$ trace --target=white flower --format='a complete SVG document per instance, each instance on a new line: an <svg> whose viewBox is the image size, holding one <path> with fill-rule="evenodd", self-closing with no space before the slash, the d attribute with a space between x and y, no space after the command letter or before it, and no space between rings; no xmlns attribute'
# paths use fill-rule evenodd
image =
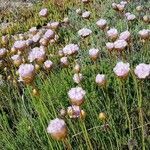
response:
<svg viewBox="0 0 150 150"><path fill-rule="evenodd" d="M101 19L97 21L96 24L98 26L102 29L104 29L106 27L107 23L108 22L104 19Z"/></svg>
<svg viewBox="0 0 150 150"><path fill-rule="evenodd" d="M84 98L86 93L81 87L77 87L75 88L71 88L71 89L68 93L69 98L70 98L72 103L75 105L80 105L84 102Z"/></svg>
<svg viewBox="0 0 150 150"><path fill-rule="evenodd" d="M26 47L26 41L22 40L18 40L20 41L16 41L13 46L16 50L20 50L20 51L25 49Z"/></svg>
<svg viewBox="0 0 150 150"><path fill-rule="evenodd" d="M129 63L118 62L116 66L115 66L113 70L115 74L119 77L126 77L128 74L130 70L130 66Z"/></svg>
<svg viewBox="0 0 150 150"><path fill-rule="evenodd" d="M106 48L110 51L112 51L114 48L114 43L109 42L107 43L106 44Z"/></svg>
<svg viewBox="0 0 150 150"><path fill-rule="evenodd" d="M21 58L21 56L19 55L14 55L10 58L14 61L22 59Z"/></svg>
<svg viewBox="0 0 150 150"><path fill-rule="evenodd" d="M77 44L70 44L66 45L63 49L63 53L66 55L71 55L77 53L79 50L79 48Z"/></svg>
<svg viewBox="0 0 150 150"><path fill-rule="evenodd" d="M46 25L52 29L57 29L59 27L60 23L58 22L50 22Z"/></svg>
<svg viewBox="0 0 150 150"><path fill-rule="evenodd" d="M125 7L126 6L122 4L118 4L116 5L118 10L121 11L123 11Z"/></svg>
<svg viewBox="0 0 150 150"><path fill-rule="evenodd" d="M60 60L61 64L64 66L68 66L69 62L68 63L68 58L66 57L62 57Z"/></svg>
<svg viewBox="0 0 150 150"><path fill-rule="evenodd" d="M118 34L118 33L117 29L113 28L111 28L111 29L107 31L107 34L108 38L113 39L111 40L115 40L117 38Z"/></svg>
<svg viewBox="0 0 150 150"><path fill-rule="evenodd" d="M34 66L31 64L22 64L21 66L20 64L18 71L19 75L21 78L29 76L32 76L34 72Z"/></svg>
<svg viewBox="0 0 150 150"><path fill-rule="evenodd" d="M126 48L127 46L127 42L124 40L118 40L114 42L114 48L117 50L122 50Z"/></svg>
<svg viewBox="0 0 150 150"><path fill-rule="evenodd" d="M79 8L80 9L76 9L76 13L80 15L82 14L82 10Z"/></svg>
<svg viewBox="0 0 150 150"><path fill-rule="evenodd" d="M123 40L128 41L129 40L131 36L130 32L126 30L127 31L122 32L119 37L119 40Z"/></svg>
<svg viewBox="0 0 150 150"><path fill-rule="evenodd" d="M73 80L74 82L78 84L82 81L83 77L81 73L76 73L75 75L74 73Z"/></svg>
<svg viewBox="0 0 150 150"><path fill-rule="evenodd" d="M37 28L35 27L33 27L29 29L29 32L33 34L33 35L37 33Z"/></svg>
<svg viewBox="0 0 150 150"><path fill-rule="evenodd" d="M142 29L144 30L140 30L138 34L139 34L142 39L146 39L150 37L150 30L146 29Z"/></svg>
<svg viewBox="0 0 150 150"><path fill-rule="evenodd" d="M48 10L45 8L44 8L39 12L39 16L44 17L46 17L48 14Z"/></svg>
<svg viewBox="0 0 150 150"><path fill-rule="evenodd" d="M82 17L86 19L88 19L90 16L91 12L90 11L86 11L82 13Z"/></svg>
<svg viewBox="0 0 150 150"><path fill-rule="evenodd" d="M126 12L128 13L125 13L125 17L127 17L132 14L130 12Z"/></svg>
<svg viewBox="0 0 150 150"><path fill-rule="evenodd" d="M36 43L40 40L41 37L40 34L36 33L38 34L36 34L32 37L32 41Z"/></svg>
<svg viewBox="0 0 150 150"><path fill-rule="evenodd" d="M136 17L134 14L130 14L127 16L127 20L130 21L134 20Z"/></svg>
<svg viewBox="0 0 150 150"><path fill-rule="evenodd" d="M91 30L86 28L82 28L82 29L78 31L78 35L84 37L90 36L89 35L93 32Z"/></svg>
<svg viewBox="0 0 150 150"><path fill-rule="evenodd" d="M55 34L53 30L50 29L46 31L44 35L44 38L49 39L47 40L54 39L55 38Z"/></svg>
<svg viewBox="0 0 150 150"><path fill-rule="evenodd" d="M49 60L46 60L44 63L44 67L47 69L51 69L53 65L53 62Z"/></svg>
<svg viewBox="0 0 150 150"><path fill-rule="evenodd" d="M42 48L36 47L32 49L29 54L28 58L30 62L33 62L35 60L44 59L45 55L45 50Z"/></svg>
<svg viewBox="0 0 150 150"><path fill-rule="evenodd" d="M99 85L105 85L106 82L106 78L104 74L98 74L96 77L95 82Z"/></svg>
<svg viewBox="0 0 150 150"><path fill-rule="evenodd" d="M2 59L3 55L4 57L7 52L6 48L1 48L0 51L0 59L1 57Z"/></svg>
<svg viewBox="0 0 150 150"><path fill-rule="evenodd" d="M150 64L146 64L142 63L138 65L137 65L134 71L134 72L137 76L139 79L144 79L150 75Z"/></svg>
<svg viewBox="0 0 150 150"><path fill-rule="evenodd" d="M122 5L126 5L127 3L127 1L121 1L120 4Z"/></svg>
<svg viewBox="0 0 150 150"><path fill-rule="evenodd" d="M99 54L99 49L97 49L93 48L89 50L89 56L94 60L96 60L98 58Z"/></svg>
<svg viewBox="0 0 150 150"><path fill-rule="evenodd" d="M63 139L65 138L67 133L67 129L65 121L61 119L57 118L55 119L50 121L50 122L47 128L47 132L53 136L54 138L58 140Z"/></svg>

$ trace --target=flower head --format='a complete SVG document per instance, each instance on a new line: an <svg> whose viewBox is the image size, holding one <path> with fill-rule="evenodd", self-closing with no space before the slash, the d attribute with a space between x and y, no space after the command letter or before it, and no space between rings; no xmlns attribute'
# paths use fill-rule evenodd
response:
<svg viewBox="0 0 150 150"><path fill-rule="evenodd" d="M48 9L46 8L45 8L41 9L41 11L39 12L39 16L43 17L47 17L48 13Z"/></svg>
<svg viewBox="0 0 150 150"><path fill-rule="evenodd" d="M93 48L89 50L89 55L92 60L96 60L98 58L99 54L99 49L97 49Z"/></svg>
<svg viewBox="0 0 150 150"><path fill-rule="evenodd" d="M6 55L7 51L6 48L1 48L0 51L0 58L2 58Z"/></svg>
<svg viewBox="0 0 150 150"><path fill-rule="evenodd" d="M119 77L126 77L128 74L130 70L130 66L129 63L118 62L116 66L115 66L113 70L115 74Z"/></svg>
<svg viewBox="0 0 150 150"><path fill-rule="evenodd" d="M17 50L21 51L25 49L27 45L26 46L26 41L22 40L17 41L15 42L13 47Z"/></svg>
<svg viewBox="0 0 150 150"><path fill-rule="evenodd" d="M90 17L91 12L90 11L86 11L82 13L82 18L89 19Z"/></svg>
<svg viewBox="0 0 150 150"><path fill-rule="evenodd" d="M122 32L119 37L119 40L122 40L129 41L131 36L130 32L126 30L127 31Z"/></svg>
<svg viewBox="0 0 150 150"><path fill-rule="evenodd" d="M66 45L63 49L63 53L66 55L72 55L78 52L79 50L79 48L77 44L70 44Z"/></svg>
<svg viewBox="0 0 150 150"><path fill-rule="evenodd" d="M20 78L20 80L24 81L26 83L30 83L34 80L33 79L35 73L35 69L33 65L31 64L22 64L21 66L20 64L18 71Z"/></svg>
<svg viewBox="0 0 150 150"><path fill-rule="evenodd" d="M55 119L50 121L50 122L47 128L47 132L51 134L53 138L57 140L61 140L65 138L67 134L67 127L65 121L61 119L57 118Z"/></svg>
<svg viewBox="0 0 150 150"><path fill-rule="evenodd" d="M77 88L72 88L68 93L68 95L72 103L72 104L76 105L80 105L84 102L84 98L86 93L81 87L75 87Z"/></svg>
<svg viewBox="0 0 150 150"><path fill-rule="evenodd" d="M91 30L86 28L82 28L82 29L78 31L78 35L82 37L86 37L90 35L92 32Z"/></svg>
<svg viewBox="0 0 150 150"><path fill-rule="evenodd" d="M29 54L28 58L30 62L33 62L35 60L40 61L38 62L43 61L44 61L45 57L45 50L42 48L36 47L32 49Z"/></svg>
<svg viewBox="0 0 150 150"><path fill-rule="evenodd" d="M134 71L134 72L137 76L139 79L144 79L150 75L150 64L146 64L142 63L138 65L137 65Z"/></svg>
<svg viewBox="0 0 150 150"><path fill-rule="evenodd" d="M124 50L127 46L127 42L124 40L118 40L114 42L114 49L119 50L117 51L121 51Z"/></svg>
<svg viewBox="0 0 150 150"><path fill-rule="evenodd" d="M96 24L96 25L102 29L104 29L106 27L107 23L108 22L104 19L101 19L97 21Z"/></svg>
<svg viewBox="0 0 150 150"><path fill-rule="evenodd" d="M96 77L95 81L98 85L102 86L106 84L106 78L104 74L98 74Z"/></svg>
<svg viewBox="0 0 150 150"><path fill-rule="evenodd" d="M109 39L114 40L118 37L118 33L117 29L113 28L111 28L111 29L107 31L107 35Z"/></svg>
<svg viewBox="0 0 150 150"><path fill-rule="evenodd" d="M77 74L74 74L73 78L74 82L78 84L82 81L83 77L84 76L80 73L75 73Z"/></svg>
<svg viewBox="0 0 150 150"><path fill-rule="evenodd" d="M48 70L50 70L52 68L53 64L53 62L49 60L46 60L44 63L44 68Z"/></svg>

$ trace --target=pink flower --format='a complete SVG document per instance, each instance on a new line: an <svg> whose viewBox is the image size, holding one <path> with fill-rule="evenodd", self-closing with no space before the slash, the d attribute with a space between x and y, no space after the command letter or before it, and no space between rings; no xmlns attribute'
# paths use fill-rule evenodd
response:
<svg viewBox="0 0 150 150"><path fill-rule="evenodd" d="M144 79L150 75L150 64L146 64L142 63L138 65L137 65L134 71L134 72L137 76L139 79Z"/></svg>
<svg viewBox="0 0 150 150"><path fill-rule="evenodd" d="M107 25L107 21L105 19L101 19L97 21L96 24L96 25L102 29L104 29Z"/></svg>
<svg viewBox="0 0 150 150"><path fill-rule="evenodd" d="M92 32L91 30L86 28L82 28L82 29L78 31L78 35L82 37L86 37L90 35Z"/></svg>
<svg viewBox="0 0 150 150"><path fill-rule="evenodd" d="M83 77L81 73L76 73L75 75L74 73L73 80L74 82L78 84L82 81Z"/></svg>
<svg viewBox="0 0 150 150"><path fill-rule="evenodd" d="M68 93L68 95L72 103L72 104L80 106L78 105L80 105L84 102L84 98L86 93L81 87L75 87L77 88L72 88Z"/></svg>
<svg viewBox="0 0 150 150"><path fill-rule="evenodd" d="M48 70L50 70L52 68L53 64L53 62L49 60L46 60L44 63L44 68Z"/></svg>
<svg viewBox="0 0 150 150"><path fill-rule="evenodd" d="M72 55L76 53L78 53L79 49L78 45L76 44L70 44L66 45L63 49L63 53L66 55Z"/></svg>
<svg viewBox="0 0 150 150"><path fill-rule="evenodd" d="M129 63L118 62L116 66L115 66L113 70L115 74L119 77L126 77L128 74L130 70L130 66Z"/></svg>
<svg viewBox="0 0 150 150"><path fill-rule="evenodd" d="M107 31L107 35L109 39L114 40L118 37L118 33L117 29L113 28L111 28L111 29Z"/></svg>
<svg viewBox="0 0 150 150"><path fill-rule="evenodd" d="M39 16L43 17L47 17L48 13L48 12L47 8L44 8L39 12Z"/></svg>
<svg viewBox="0 0 150 150"><path fill-rule="evenodd" d="M106 84L106 78L104 74L98 74L96 77L95 81L98 85L102 86Z"/></svg>

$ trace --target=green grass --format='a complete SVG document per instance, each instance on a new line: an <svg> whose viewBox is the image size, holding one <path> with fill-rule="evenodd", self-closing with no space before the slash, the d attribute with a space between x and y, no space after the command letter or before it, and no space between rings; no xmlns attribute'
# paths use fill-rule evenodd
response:
<svg viewBox="0 0 150 150"><path fill-rule="evenodd" d="M26 18L22 15L26 13L26 10L21 10L18 14L20 19L7 30L1 32L1 35L8 34L23 33L33 26L41 25L51 20L61 21L64 16L68 16L70 21L69 26L60 28L58 33L59 37L59 41L53 45L48 46L48 54L54 54L54 57L48 55L50 60L54 62L55 66L52 72L47 74L41 70L36 76L36 79L34 84L41 94L36 97L32 95L32 87L23 85L24 84L13 85L12 80L8 81L6 79L8 75L14 76L12 78L16 79L16 77L11 73L17 69L11 66L6 73L1 67L1 74L3 75L4 83L0 89L0 150L16 150L20 149L27 150L37 149L50 150L56 150L67 149L65 143L61 141L55 141L46 131L49 121L59 116L59 112L61 108L66 108L70 105L67 93L71 88L77 86L73 81L73 67L75 63L75 59L78 60L82 66L81 74L85 77L81 85L86 92L86 100L82 107L87 114L85 120L77 119L73 120L67 116L64 118L67 124L68 130L68 141L74 150L82 149L83 150L89 149L90 150L117 150L129 149L148 150L150 146L150 103L149 105L150 97L150 82L149 78L141 81L137 79L132 70L140 63L150 63L150 50L149 52L150 41L144 44L140 42L138 35L138 31L142 29L150 29L150 25L145 23L140 19L138 19L130 24L127 23L125 19L121 18L111 7L112 0L95 0L95 8L93 3L85 6L79 3L66 2L63 8L59 9L59 7L50 2L45 4L39 3L32 7L31 14ZM132 35L133 45L130 51L126 51L125 54L126 58L117 58L109 54L105 47L105 44L108 40L102 31L98 29L95 23L100 18L104 18L108 20L109 26L117 28L120 33L124 31L128 28ZM80 51L76 58L74 59L70 58L70 64L68 68L63 69L59 67L59 59L57 55L57 51L70 43L77 43L80 47ZM129 76L126 80L122 81L113 73L113 69L119 59L130 63L131 69ZM94 47L100 49L101 55L100 59L95 64L91 61L88 55L88 50ZM136 6L140 4L148 8L150 7L150 3L146 1L137 2L133 1L127 6L126 11L132 12L137 16L141 16L135 11ZM101 88L96 85L95 78L98 73L106 74L108 83L106 88ZM86 41L78 37L77 31L84 27L90 28L93 32L91 36ZM80 7L82 9L91 11L91 18L88 20L81 19L81 17L75 14L75 10ZM47 7L51 11L47 20L43 20L38 17L38 12L43 7ZM99 112L105 112L108 118L106 123L109 125L109 129L105 130L103 122L98 119ZM13 21L13 14L8 13L10 21ZM142 105L140 109L138 104L142 99ZM143 12L142 16L149 12ZM139 118L139 114L143 114L141 118ZM8 47L13 44L11 42Z"/></svg>

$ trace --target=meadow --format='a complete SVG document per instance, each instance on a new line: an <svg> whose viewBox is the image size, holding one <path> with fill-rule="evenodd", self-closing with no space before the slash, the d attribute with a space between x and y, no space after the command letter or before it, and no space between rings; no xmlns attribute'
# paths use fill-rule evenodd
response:
<svg viewBox="0 0 150 150"><path fill-rule="evenodd" d="M17 8L8 6L0 10L0 22L1 26L0 39L0 149L3 150L102 150L150 150L150 1L146 0L126 0L122 1L116 0L46 0L35 2L32 6L20 5Z"/></svg>

